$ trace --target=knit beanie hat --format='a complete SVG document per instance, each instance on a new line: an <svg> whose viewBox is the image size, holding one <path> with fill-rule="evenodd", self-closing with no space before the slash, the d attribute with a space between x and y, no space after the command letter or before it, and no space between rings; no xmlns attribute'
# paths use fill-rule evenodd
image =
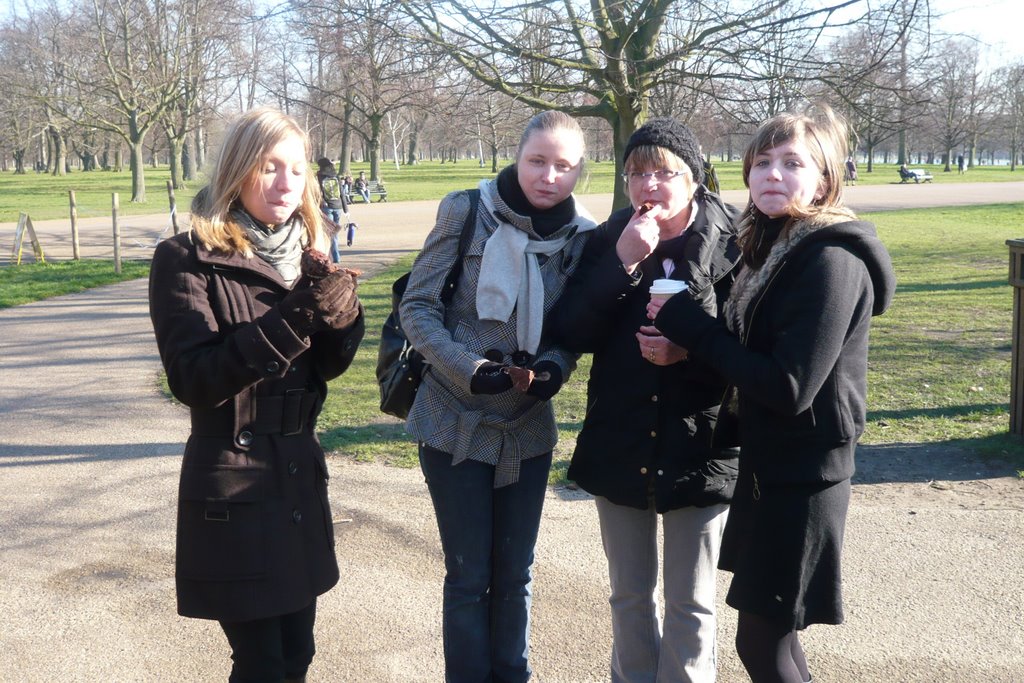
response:
<svg viewBox="0 0 1024 683"><path fill-rule="evenodd" d="M655 146L665 148L684 161L691 171L695 182L699 185L704 181L703 160L700 151L700 145L695 136L687 126L672 118L651 118L633 133L626 144L623 160L624 166L634 148L641 146Z"/></svg>

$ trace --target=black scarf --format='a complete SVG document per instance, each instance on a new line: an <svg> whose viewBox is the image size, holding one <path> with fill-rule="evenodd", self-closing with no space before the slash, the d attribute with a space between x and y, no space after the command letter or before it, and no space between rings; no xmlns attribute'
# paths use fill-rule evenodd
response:
<svg viewBox="0 0 1024 683"><path fill-rule="evenodd" d="M574 199L570 196L555 206L547 209L536 208L529 202L518 181L516 164L507 167L500 172L496 182L499 195L510 209L520 215L531 218L532 225L535 232L542 237L547 237L574 219L576 214Z"/></svg>

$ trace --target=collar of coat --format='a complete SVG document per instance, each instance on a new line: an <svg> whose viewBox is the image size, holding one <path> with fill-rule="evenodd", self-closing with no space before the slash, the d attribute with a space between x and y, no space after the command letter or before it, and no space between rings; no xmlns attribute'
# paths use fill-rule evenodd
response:
<svg viewBox="0 0 1024 683"><path fill-rule="evenodd" d="M812 216L798 220L788 231L785 237L780 236L771 249L763 265L757 269L744 267L733 284L730 296L725 307L725 318L730 329L743 338L746 330L746 312L753 301L761 293L776 271L802 242L819 231L830 226L857 220L856 214L843 207L831 207L822 210ZM746 221L741 229L746 229Z"/></svg>
<svg viewBox="0 0 1024 683"><path fill-rule="evenodd" d="M233 253L211 250L197 240L189 232L189 239L193 246L197 261L201 264L207 265L213 270L243 270L257 274L271 281L284 289L290 289L276 269L264 260L255 256L248 257L240 253Z"/></svg>

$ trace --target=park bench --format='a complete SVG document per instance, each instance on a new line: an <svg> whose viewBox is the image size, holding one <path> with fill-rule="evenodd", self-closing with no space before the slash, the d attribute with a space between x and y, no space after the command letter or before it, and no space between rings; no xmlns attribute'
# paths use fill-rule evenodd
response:
<svg viewBox="0 0 1024 683"><path fill-rule="evenodd" d="M907 169L909 170L897 169L901 178L900 184L905 184L912 180L916 183L927 182L931 182L933 179L933 175L922 169Z"/></svg>
<svg viewBox="0 0 1024 683"><path fill-rule="evenodd" d="M386 202L388 193L386 187L376 180L367 180L367 184L368 194L372 197L376 194L379 198L379 202ZM355 196L360 196L358 192L353 188L351 192Z"/></svg>

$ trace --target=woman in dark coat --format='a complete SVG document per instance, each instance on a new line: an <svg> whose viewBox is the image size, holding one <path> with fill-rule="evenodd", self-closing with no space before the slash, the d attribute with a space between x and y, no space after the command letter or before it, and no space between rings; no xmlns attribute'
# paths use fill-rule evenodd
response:
<svg viewBox="0 0 1024 683"><path fill-rule="evenodd" d="M871 224L860 221L842 203L843 162L847 138L846 126L827 110L820 119L781 113L761 126L744 155L743 173L751 198L739 227L744 268L734 284L723 318L712 317L687 296L675 295L662 306L648 305L658 330L722 374L733 388L720 413L716 443L741 446L739 478L723 541L720 567L734 573L726 602L738 610L737 651L753 682L804 683L811 678L797 632L813 623L842 623L840 558L857 441L864 429L868 336L872 316L883 313L890 303L896 286L891 261Z"/></svg>
<svg viewBox="0 0 1024 683"><path fill-rule="evenodd" d="M326 382L342 373L350 364L365 328L352 274L340 269L315 281L299 271L304 247L327 248L318 188L306 169L307 136L292 118L271 109L258 109L242 115L229 130L211 183L193 214L192 231L160 243L155 253L150 276L150 310L160 354L173 395L190 408L192 429L184 454L179 490L176 568L176 583L179 615L219 620L233 651L232 683L302 681L314 654L313 628L317 597L338 582L325 459L313 428L326 395Z"/></svg>
<svg viewBox="0 0 1024 683"><path fill-rule="evenodd" d="M703 165L697 140L690 129L672 118L652 119L635 131L626 145L624 166L631 206L613 213L588 242L580 265L548 321L555 339L572 351L593 353L586 414L567 476L595 497L611 584L612 634L611 680L617 683L668 681L711 683L715 680L715 572L720 541L735 478L735 453L713 453L710 441L725 384L703 364L687 359L684 353L652 327L646 311L652 281L664 278L687 284L691 294L710 315L716 315L727 296L740 255L732 222L737 211L702 186ZM659 622L656 593L659 563L663 566L665 605L663 624ZM657 539L660 523L664 536L664 557L659 559Z"/></svg>

